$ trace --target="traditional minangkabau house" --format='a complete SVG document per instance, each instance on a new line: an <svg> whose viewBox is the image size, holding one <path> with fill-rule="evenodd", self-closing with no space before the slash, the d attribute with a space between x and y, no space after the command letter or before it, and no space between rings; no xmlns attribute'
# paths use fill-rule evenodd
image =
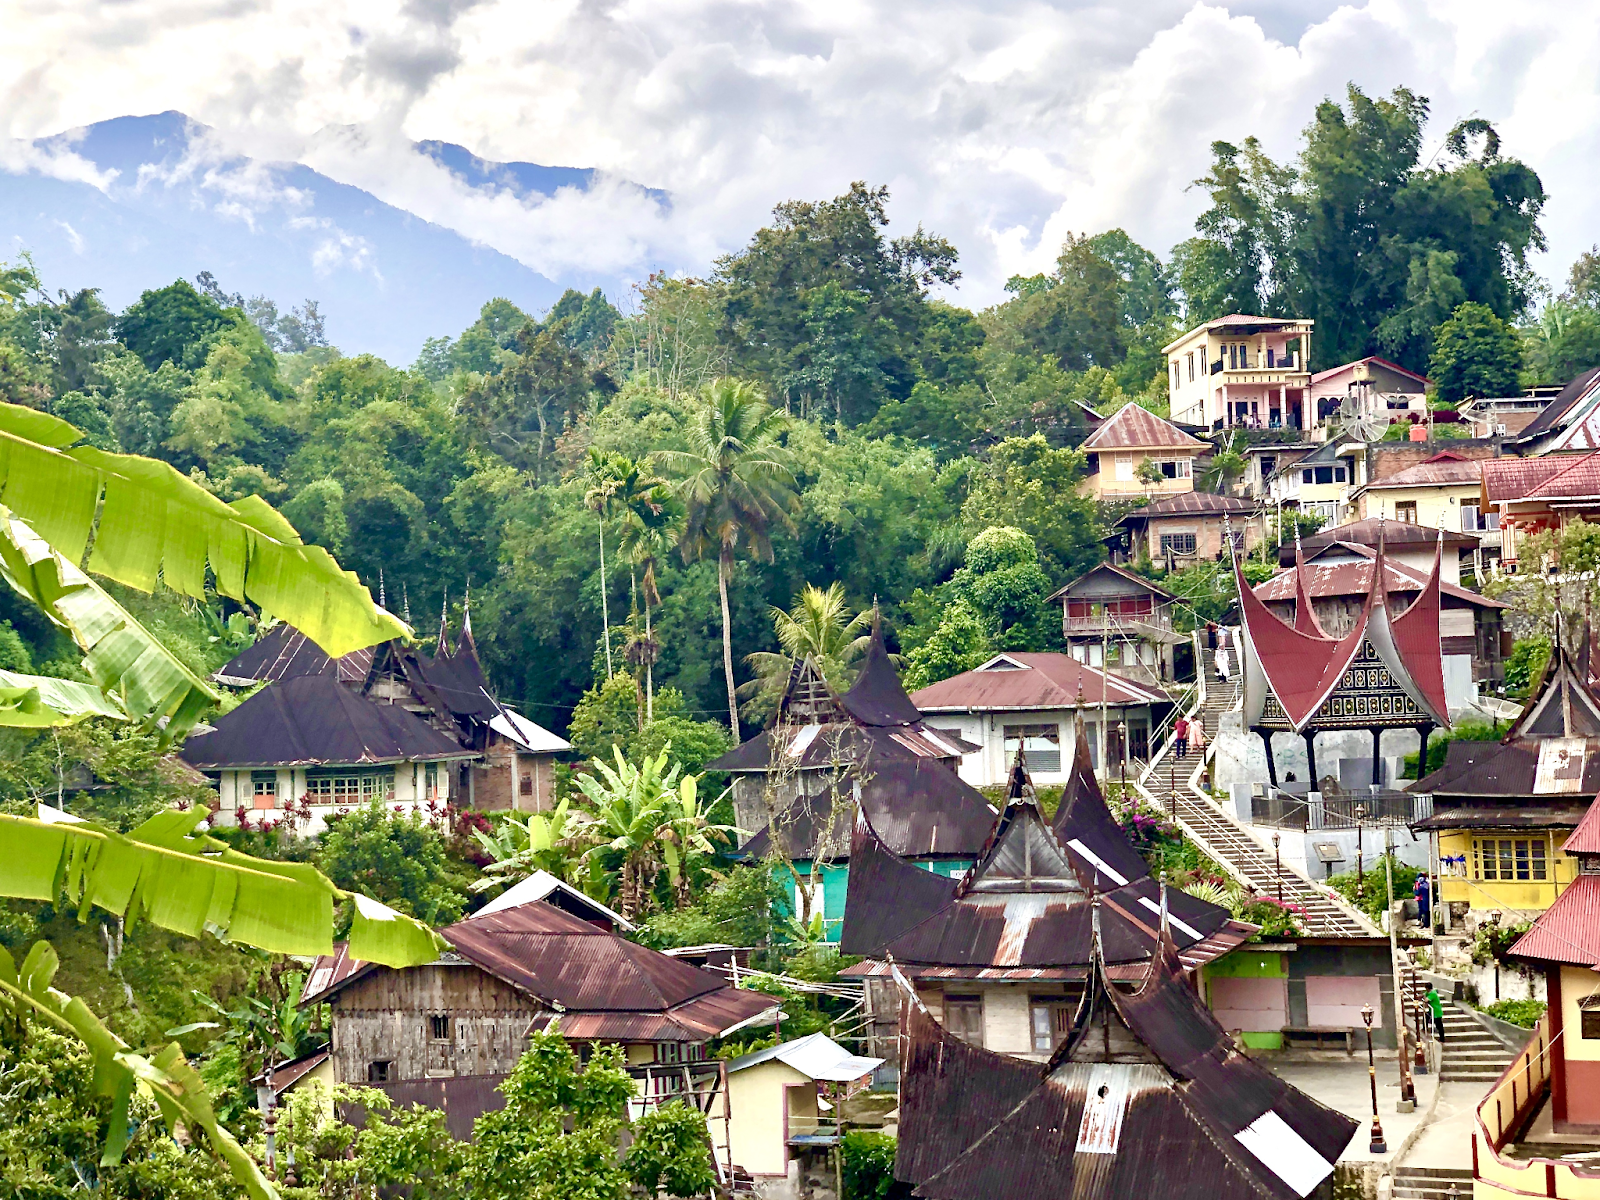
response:
<svg viewBox="0 0 1600 1200"><path fill-rule="evenodd" d="M1358 1122L1313 1100L1242 1054L1196 995L1162 907L1157 934L1130 979L1114 965L1111 900L1104 896L1083 904L1089 953L1084 983L1068 1015L1066 1030L1042 1066L984 1049L939 1020L914 992L905 996L906 1051L901 1076L896 1178L930 1200L987 1200L995 1196L1060 1196L1078 1200L1260 1198L1332 1197L1334 1165L1358 1128Z"/></svg>
<svg viewBox="0 0 1600 1200"><path fill-rule="evenodd" d="M1593 804L1565 842L1564 851L1578 862L1578 872L1569 886L1508 953L1544 972L1549 1006L1519 1056L1512 1061L1478 1106L1472 1135L1473 1195L1480 1200L1504 1200L1529 1196L1556 1196L1582 1200L1600 1199L1600 1176L1593 1164L1600 1145L1600 946L1600 802Z"/></svg>
<svg viewBox="0 0 1600 1200"><path fill-rule="evenodd" d="M930 728L904 691L876 625L856 681L842 696L834 693L809 658L796 665L774 720L758 735L708 765L707 770L730 772L737 826L752 833L740 848L745 858L762 859L775 851L794 866L799 879L794 900L796 914L823 916L826 939L837 942L844 915L853 824L857 810L865 811L893 850L946 877L967 870L983 847L993 821L993 809L980 793L957 775L961 756L980 748L949 732Z"/></svg>
<svg viewBox="0 0 1600 1200"><path fill-rule="evenodd" d="M1080 726L1074 769L1053 824L1044 818L1021 760L1014 766L1008 802L994 823L978 864L960 881L935 876L891 852L866 815L857 822L841 951L869 959L843 972L864 979L873 1032L873 1053L894 1058L900 1001L890 981L891 963L908 978L953 1035L992 1050L1023 1057L1047 1058L1065 1036L1089 974L1091 898L1103 909L1103 952L1113 978L1137 980L1154 949L1159 889L1144 861L1112 819L1088 765L1086 741ZM1232 919L1225 909L1177 892L1172 897L1173 927L1186 968L1192 971L1243 944L1257 927Z"/></svg>
<svg viewBox="0 0 1600 1200"><path fill-rule="evenodd" d="M305 835L321 832L329 818L374 801L405 812L443 809L454 768L474 755L415 714L399 706L376 703L339 682L333 674L300 674L269 686L215 721L211 732L191 734L179 752L183 762L207 775L217 789L221 804L213 819L222 824L294 822L294 832Z"/></svg>
<svg viewBox="0 0 1600 1200"><path fill-rule="evenodd" d="M555 756L571 745L495 699L479 660L468 614L453 648L446 623L442 619L434 655L392 641L333 660L301 632L283 624L275 627L213 675L218 682L243 688L266 682L275 686L310 677L334 681L368 704L407 711L455 743L459 751L448 773L425 781L416 797L482 809L545 810L553 804ZM307 761L272 755L271 742L263 742L268 761L250 764L265 784L265 774L275 769L281 777L276 793L258 789L248 804L271 820L281 820L287 803L307 795L290 776ZM246 726L266 707L263 698L274 691L268 687L236 708ZM348 807L353 802L342 793L331 807ZM224 795L223 814L232 813L228 795ZM370 798L361 792L354 804ZM320 793L308 793L314 805Z"/></svg>
<svg viewBox="0 0 1600 1200"><path fill-rule="evenodd" d="M1437 864L1441 901L1451 930L1499 912L1514 920L1546 911L1578 876L1578 863L1561 849L1600 787L1600 679L1595 678L1593 648L1588 638L1576 656L1558 643L1537 690L1502 741L1448 743L1444 765L1412 784L1410 791L1431 797L1431 814L1412 826L1435 841L1430 860Z"/></svg>
<svg viewBox="0 0 1600 1200"><path fill-rule="evenodd" d="M461 1137L479 1112L499 1104L494 1089L525 1051L530 1033L553 1026L585 1056L596 1044L621 1044L644 1104L684 1095L709 1112L711 1098L726 1086L720 1062L706 1060L705 1043L741 1029L774 1022L778 1006L767 994L730 987L725 978L628 941L591 920L538 900L460 921L440 931L452 948L430 965L399 969L351 960L343 944L313 964L300 1003L328 1003L331 1013L330 1057L336 1082L379 1087L401 1103L416 1101L442 1108Z"/></svg>

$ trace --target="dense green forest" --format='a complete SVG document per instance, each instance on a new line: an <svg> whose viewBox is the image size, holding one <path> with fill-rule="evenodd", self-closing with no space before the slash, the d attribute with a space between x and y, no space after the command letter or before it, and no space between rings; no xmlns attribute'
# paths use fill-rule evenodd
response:
<svg viewBox="0 0 1600 1200"><path fill-rule="evenodd" d="M1160 257L1118 229L1068 239L1051 273L1011 279L1005 302L973 313L939 297L961 278L958 248L926 230L895 231L887 189L858 184L831 201L790 201L704 279L652 278L624 298L570 291L542 316L490 297L471 328L431 340L409 367L326 346L315 303L282 313L270 299L228 293L210 274L153 287L120 314L108 311L94 290L52 293L24 255L0 275L0 397L45 409L77 424L95 445L164 458L224 499L259 493L428 634L443 606L457 614L469 594L478 641L503 696L558 732L606 670L644 664L684 717L727 719L716 548L694 533L680 485L711 381L732 377L783 414L769 432L783 493L728 557L730 639L740 687L754 678L744 656L777 649L771 607L790 608L805 585L841 587L846 615L878 601L891 634L923 679L969 663L988 646L1048 647L1054 634L1041 597L1096 560L1112 513L1076 496L1086 415L1133 401L1165 411L1164 343L1189 324L1234 310L1290 313L1318 320L1317 367L1374 352L1457 381L1558 382L1600 353L1600 268L1586 255L1558 298L1529 269L1544 193L1534 170L1503 154L1492 126L1464 121L1424 163L1425 100L1403 89L1375 99L1352 87L1346 101L1319 105L1293 163L1272 162L1253 139L1214 145L1196 235ZM0 640L0 659L71 662L38 621L8 612L19 639ZM992 528L1021 530L996 556L973 540Z"/></svg>

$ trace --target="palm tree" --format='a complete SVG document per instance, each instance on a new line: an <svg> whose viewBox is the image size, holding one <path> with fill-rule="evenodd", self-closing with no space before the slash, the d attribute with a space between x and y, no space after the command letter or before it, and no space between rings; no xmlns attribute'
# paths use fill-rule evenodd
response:
<svg viewBox="0 0 1600 1200"><path fill-rule="evenodd" d="M599 530L599 553L600 585L607 680L613 677L613 669L609 631L607 584L605 562L605 520L615 511L619 491L627 474L637 472L636 464L624 456L605 452L590 446L585 474L589 484L584 497L584 505L596 513Z"/></svg>
<svg viewBox="0 0 1600 1200"><path fill-rule="evenodd" d="M682 513L669 503L671 497L662 484L658 483L639 498L640 503L627 503L623 509L623 525L619 541L619 552L628 556L631 573L642 570L639 586L645 625L643 638L630 642L627 653L631 665L644 665L646 686L646 723L653 721L653 666L659 654L659 648L653 636L651 608L661 603L656 576L657 563L682 539Z"/></svg>
<svg viewBox="0 0 1600 1200"><path fill-rule="evenodd" d="M806 583L789 612L775 606L769 609L782 653L758 652L744 657L756 677L739 689L746 698L744 710L747 719L763 719L775 710L794 664L809 657L816 663L826 681L840 692L848 686L851 664L864 653L870 641L871 610L863 610L851 618L842 585L836 582L824 590Z"/></svg>
<svg viewBox="0 0 1600 1200"><path fill-rule="evenodd" d="M739 726L728 591L734 556L741 548L757 561L772 561L770 533L774 524L793 529L791 514L798 504L795 479L778 439L788 424L788 417L767 405L752 384L723 377L705 388L687 429L689 451L658 451L654 460L677 481L675 489L687 508L680 549L686 562L717 554L725 673L731 730L737 739Z"/></svg>

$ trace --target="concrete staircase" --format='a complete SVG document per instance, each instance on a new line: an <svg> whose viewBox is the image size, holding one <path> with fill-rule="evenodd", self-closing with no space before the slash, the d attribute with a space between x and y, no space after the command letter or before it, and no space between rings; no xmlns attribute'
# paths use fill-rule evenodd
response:
<svg viewBox="0 0 1600 1200"><path fill-rule="evenodd" d="M1468 1010L1453 1004L1446 1004L1443 1010L1445 1033L1440 1077L1442 1082L1469 1081L1482 1084L1486 1090L1504 1071L1515 1055L1478 1022Z"/></svg>
<svg viewBox="0 0 1600 1200"><path fill-rule="evenodd" d="M1473 1195L1473 1174L1469 1168L1424 1168L1400 1167L1394 1171L1392 1196L1397 1200L1469 1200Z"/></svg>
<svg viewBox="0 0 1600 1200"><path fill-rule="evenodd" d="M1358 936L1374 934L1375 929L1345 904L1288 867L1279 870L1271 853L1189 784L1201 761L1194 755L1174 763L1168 754L1158 754L1139 785L1150 800L1175 819L1186 835L1204 851L1258 893L1276 897L1280 890L1285 902L1302 907L1307 934L1315 936ZM1237 697L1236 686L1216 679L1213 652L1201 645L1199 669L1205 673L1205 693L1194 716L1204 722L1209 748L1214 742L1221 715L1231 709Z"/></svg>

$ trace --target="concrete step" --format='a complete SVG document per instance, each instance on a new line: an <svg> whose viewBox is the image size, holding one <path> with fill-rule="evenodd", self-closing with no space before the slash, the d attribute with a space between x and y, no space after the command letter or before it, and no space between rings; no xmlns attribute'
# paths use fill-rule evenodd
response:
<svg viewBox="0 0 1600 1200"><path fill-rule="evenodd" d="M1436 1180L1472 1181L1473 1172L1467 1168L1431 1168L1400 1166L1393 1173L1396 1183L1415 1180L1421 1182Z"/></svg>

